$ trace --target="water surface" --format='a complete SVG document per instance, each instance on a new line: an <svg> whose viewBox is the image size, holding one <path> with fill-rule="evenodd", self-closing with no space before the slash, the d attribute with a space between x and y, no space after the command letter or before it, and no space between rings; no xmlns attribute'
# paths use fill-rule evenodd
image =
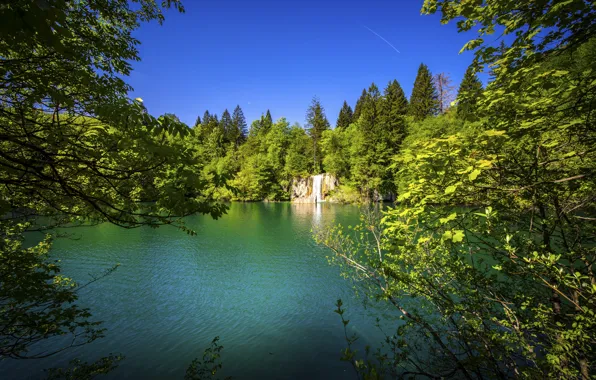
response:
<svg viewBox="0 0 596 380"><path fill-rule="evenodd" d="M332 223L355 224L358 220L358 207L329 204L233 203L227 215L214 221L208 215L187 218L187 225L197 231L198 236L192 237L172 228L126 230L107 224L76 229L74 239L57 239L52 255L62 260L63 272L80 282L88 281L89 276L120 262L120 268L108 277L82 290L80 297L81 304L92 309L94 318L105 321L106 337L83 347L44 360L0 362L0 377L10 379L43 378L42 368L64 365L74 357L93 360L110 353L121 353L127 357L112 374L103 378L141 378L148 379L183 378L186 367L218 335L223 346L223 374L239 379L305 379L354 378L351 366L339 360L340 352L345 346L343 327L334 309L334 302L341 297L348 310L349 330L360 335L358 346L375 345L383 338L374 326L374 318L367 313L353 293L350 283L340 277L338 269L328 264L325 251L313 244L311 228Z"/></svg>

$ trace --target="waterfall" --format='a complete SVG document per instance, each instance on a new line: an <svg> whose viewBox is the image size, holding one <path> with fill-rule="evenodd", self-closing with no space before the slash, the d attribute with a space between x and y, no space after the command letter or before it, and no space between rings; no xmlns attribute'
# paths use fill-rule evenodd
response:
<svg viewBox="0 0 596 380"><path fill-rule="evenodd" d="M321 174L313 176L313 185L312 198L314 203L321 202L322 200L322 184L323 174Z"/></svg>

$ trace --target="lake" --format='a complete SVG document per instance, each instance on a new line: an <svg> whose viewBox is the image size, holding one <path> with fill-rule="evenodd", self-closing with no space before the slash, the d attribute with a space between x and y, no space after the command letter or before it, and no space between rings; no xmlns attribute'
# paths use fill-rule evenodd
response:
<svg viewBox="0 0 596 380"><path fill-rule="evenodd" d="M199 357L215 336L219 336L222 346L223 374L239 379L350 379L355 378L352 366L339 360L341 350L346 347L343 328L338 315L333 312L336 300L342 297L350 322L348 330L360 337L356 348L369 344L377 347L384 335L374 327L375 319L355 296L350 282L340 277L338 268L329 265L325 256L329 253L313 243L311 229L335 223L352 224L358 223L358 208L354 206L329 204L253 203L232 203L227 215L216 221L205 215L187 218L187 225L199 234L193 237L170 227L125 230L108 224L67 230L74 234L71 239L56 239L52 256L61 259L64 273L81 283L117 263L122 264L113 274L83 289L80 294L80 304L90 308L96 320L102 320L108 330L105 337L85 346L42 360L0 361L0 377L4 379L35 379L44 377L43 368L66 365L74 356L89 361L113 353L121 353L126 357L115 371L104 378L182 379L187 367L195 357Z"/></svg>

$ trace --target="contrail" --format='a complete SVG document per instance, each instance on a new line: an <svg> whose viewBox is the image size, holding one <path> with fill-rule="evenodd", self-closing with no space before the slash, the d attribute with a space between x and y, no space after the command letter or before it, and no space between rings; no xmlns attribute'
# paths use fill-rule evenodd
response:
<svg viewBox="0 0 596 380"><path fill-rule="evenodd" d="M363 25L364 27L374 34L380 38L396 51L398 53L400 53L400 51L388 41L383 37L377 33L376 32L365 25Z"/></svg>

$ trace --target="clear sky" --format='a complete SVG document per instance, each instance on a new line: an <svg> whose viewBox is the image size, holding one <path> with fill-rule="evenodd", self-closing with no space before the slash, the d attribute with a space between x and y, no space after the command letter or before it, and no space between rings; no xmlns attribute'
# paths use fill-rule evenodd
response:
<svg viewBox="0 0 596 380"><path fill-rule="evenodd" d="M470 52L459 54L461 47L473 36L458 33L455 24L442 25L438 15L420 16L422 1L412 0L281 0L276 1L254 0L182 0L187 13L168 12L163 27L154 23L142 26L135 35L142 43L139 48L142 61L133 63L134 70L128 81L134 88L133 96L142 98L152 114L174 113L190 126L206 109L220 116L226 107L231 111L239 103L249 123L270 108L274 120L283 117L303 125L307 108L313 96L318 96L326 110L329 121L333 127L344 99L353 107L362 90L374 81L382 91L390 80L397 79L409 97L419 64L425 62L433 73L449 72L456 88L473 56ZM395 47L397 51L370 30L380 35Z"/></svg>

